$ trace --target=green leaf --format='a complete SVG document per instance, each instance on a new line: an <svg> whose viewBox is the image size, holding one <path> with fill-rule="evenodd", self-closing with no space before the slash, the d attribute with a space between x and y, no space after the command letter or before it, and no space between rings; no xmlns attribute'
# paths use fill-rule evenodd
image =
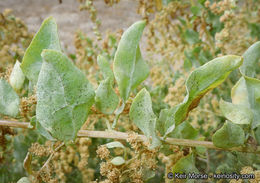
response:
<svg viewBox="0 0 260 183"><path fill-rule="evenodd" d="M183 68L184 66L184 69L188 71L189 70L192 68L192 62L188 59L186 58L184 61Z"/></svg>
<svg viewBox="0 0 260 183"><path fill-rule="evenodd" d="M192 6L190 9L192 13L193 14L197 16L201 16L202 15L202 11L200 11L204 8L201 6Z"/></svg>
<svg viewBox="0 0 260 183"><path fill-rule="evenodd" d="M20 67L20 62L18 61L17 60L12 70L9 80L10 84L13 88L14 90L18 91L22 88L25 78L25 77Z"/></svg>
<svg viewBox="0 0 260 183"><path fill-rule="evenodd" d="M198 130L195 129L191 124L186 121L182 123L176 127L175 128L168 136L173 138L188 139L196 139L198 136Z"/></svg>
<svg viewBox="0 0 260 183"><path fill-rule="evenodd" d="M257 67L260 57L260 41L258 41L248 48L244 54L243 53L244 62L243 64L240 68L241 73L249 77L256 77L256 74L259 73L260 70L259 67Z"/></svg>
<svg viewBox="0 0 260 183"><path fill-rule="evenodd" d="M111 162L113 165L118 166L122 165L126 162L125 161L121 156L118 156L114 158L111 160Z"/></svg>
<svg viewBox="0 0 260 183"><path fill-rule="evenodd" d="M243 77L240 78L240 79L232 89L231 95L233 104L236 104L244 106L246 108L250 108L253 113L253 117L252 128L254 128L260 125L260 119L259 121L260 113L260 103L259 99L260 81L257 79L245 76Z"/></svg>
<svg viewBox="0 0 260 183"><path fill-rule="evenodd" d="M126 101L129 97L132 86L136 84L137 83L133 83L133 78L137 63L136 62L140 60L138 55L139 49L139 42L146 23L144 22L146 21L138 21L128 28L123 34L118 46L118 48L115 55L115 59L113 65L113 69L116 80L117 81L120 94L124 101ZM139 79L134 79L139 82Z"/></svg>
<svg viewBox="0 0 260 183"><path fill-rule="evenodd" d="M253 78L245 76L244 76L246 83L248 94L248 98L250 105L251 110L252 110L254 115L253 116L252 128L254 128L260 125L260 80Z"/></svg>
<svg viewBox="0 0 260 183"><path fill-rule="evenodd" d="M15 117L18 115L19 111L19 103L20 105L19 97L10 85L6 80L0 78L0 114L6 115L10 116Z"/></svg>
<svg viewBox="0 0 260 183"><path fill-rule="evenodd" d="M52 141L56 141L55 140L47 130L43 128L41 124L37 121L36 122L36 130L39 134L43 136L47 139Z"/></svg>
<svg viewBox="0 0 260 183"><path fill-rule="evenodd" d="M130 114L130 118L145 135L148 139L152 138L152 144L150 148L158 147L161 143L156 134L155 127L156 129L156 122L157 118L152 109L152 104L151 97L148 91L144 88L136 95L136 96L131 106L129 116Z"/></svg>
<svg viewBox="0 0 260 183"><path fill-rule="evenodd" d="M224 125L213 135L212 139L213 143L216 147L225 148L230 148L243 145L245 141L245 134L242 128L238 125L228 121L226 121Z"/></svg>
<svg viewBox="0 0 260 183"><path fill-rule="evenodd" d="M107 79L102 81L98 87L96 91L95 101L95 105L98 110L105 114L111 114L115 111L117 107L119 102L119 98L118 97L114 91L111 84L110 79L111 78L107 78Z"/></svg>
<svg viewBox="0 0 260 183"><path fill-rule="evenodd" d="M220 109L222 113L227 119L236 124L251 124L251 123L253 119L253 114L251 110L247 107L242 105L238 105L221 100L219 106L220 104Z"/></svg>
<svg viewBox="0 0 260 183"><path fill-rule="evenodd" d="M46 129L43 128L41 124L37 121L36 116L33 116L30 121L30 125L36 128L36 132L43 136L49 140L53 141L55 140Z"/></svg>
<svg viewBox="0 0 260 183"><path fill-rule="evenodd" d="M156 125L156 129L161 133L159 134L163 135L167 133L168 135L167 131L173 131L175 127L175 122L173 125L172 123L174 116L175 113L177 108L175 107L174 107L170 109L164 109L160 111L159 120L158 118Z"/></svg>
<svg viewBox="0 0 260 183"><path fill-rule="evenodd" d="M260 70L257 66L260 59L260 41L255 43L247 49L247 50L243 55L244 59L244 63L243 64L240 68L241 73L243 74L244 80L243 87L247 86L246 87L248 100L250 105L250 107L253 112L253 120L252 127L253 129L260 125L260 80L259 80L252 77L256 77L256 75Z"/></svg>
<svg viewBox="0 0 260 183"><path fill-rule="evenodd" d="M186 173L184 174L192 173L199 173L199 172L195 165L195 159L193 154L189 154L188 156L183 157L179 160L177 162L173 167L172 170L173 175L178 174ZM185 181L190 183L195 181L192 179L188 179Z"/></svg>
<svg viewBox="0 0 260 183"><path fill-rule="evenodd" d="M23 162L23 166L26 171L29 175L32 174L32 153L30 152L28 152Z"/></svg>
<svg viewBox="0 0 260 183"><path fill-rule="evenodd" d="M200 41L198 32L195 32L195 31L191 29L187 29L185 32L184 37L187 42L191 45L199 42Z"/></svg>
<svg viewBox="0 0 260 183"><path fill-rule="evenodd" d="M232 101L233 104L242 105L248 108L250 108L250 106L248 98L248 93L246 85L246 81L245 81L244 77L241 77L239 80L232 89L231 91L231 95Z"/></svg>
<svg viewBox="0 0 260 183"><path fill-rule="evenodd" d="M28 177L21 177L23 178L19 179L17 183L31 183Z"/></svg>
<svg viewBox="0 0 260 183"><path fill-rule="evenodd" d="M115 142L112 142L105 144L107 148L125 148L123 144L117 141L113 141Z"/></svg>
<svg viewBox="0 0 260 183"><path fill-rule="evenodd" d="M139 46L138 46L136 54L136 60L135 67L133 75L132 84L131 89L133 90L134 89L146 79L149 75L149 68L146 62L143 60Z"/></svg>
<svg viewBox="0 0 260 183"><path fill-rule="evenodd" d="M97 60L98 65L103 75L104 79L109 78L111 79L111 83L113 83L114 79L114 75L110 67L110 64L109 63L104 56L100 55L98 55Z"/></svg>
<svg viewBox="0 0 260 183"><path fill-rule="evenodd" d="M228 76L232 71L239 67L242 63L242 57L237 56L233 55L229 55L227 56L219 57L212 60L208 62L202 66L196 69L191 73L186 82L186 88L187 94L183 102L174 107L169 115L173 117L171 121L169 120L167 124L168 129L164 136L168 135L174 129L173 126L178 125L182 122L187 118L190 111L198 106L201 98L209 91L221 84Z"/></svg>
<svg viewBox="0 0 260 183"><path fill-rule="evenodd" d="M37 84L38 76L40 72L42 64L42 59L41 54L44 48L45 49L50 49L61 50L60 46L59 37L58 39L57 25L53 17L48 17L50 18L45 19L42 24L39 30L34 37L32 41L26 51L22 61L21 68L23 72L29 80L33 82L33 84Z"/></svg>
<svg viewBox="0 0 260 183"><path fill-rule="evenodd" d="M37 122L36 117L37 116L33 116L30 120L30 123L29 128L31 129L35 129L36 125L36 120Z"/></svg>
<svg viewBox="0 0 260 183"><path fill-rule="evenodd" d="M248 26L250 30L250 36L254 38L258 38L256 39L260 40L260 24L258 23L249 23Z"/></svg>
<svg viewBox="0 0 260 183"><path fill-rule="evenodd" d="M83 73L77 68L73 64L65 55L58 51L52 50L43 50L42 55L44 60L37 84L37 102L36 113L37 121L55 138L66 141L69 140L73 140L76 136L78 131L86 120L91 106L94 102L94 90Z"/></svg>

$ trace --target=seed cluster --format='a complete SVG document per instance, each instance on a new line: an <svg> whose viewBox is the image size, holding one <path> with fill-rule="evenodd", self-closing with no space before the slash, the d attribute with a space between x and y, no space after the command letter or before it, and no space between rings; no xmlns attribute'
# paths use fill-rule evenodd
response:
<svg viewBox="0 0 260 183"><path fill-rule="evenodd" d="M101 41L102 37L99 29L101 24L100 20L97 17L97 11L93 3L93 0L77 0L81 3L80 6L80 11L85 10L89 12L89 15L91 20L94 24L93 29L93 31L99 41L100 39Z"/></svg>
<svg viewBox="0 0 260 183"><path fill-rule="evenodd" d="M37 102L37 99L36 94L34 94L28 97L22 97L20 103L20 115L26 120L30 119L31 117L35 115L36 106Z"/></svg>
<svg viewBox="0 0 260 183"><path fill-rule="evenodd" d="M245 168L244 166L240 172L242 174L253 174L255 177L255 179L249 179L249 182L252 183L258 183L260 180L260 172L259 170L255 170L251 167L249 166L245 166ZM244 181L241 179L237 180L233 179L229 182L232 183L241 183Z"/></svg>
<svg viewBox="0 0 260 183"><path fill-rule="evenodd" d="M15 63L16 59L21 60L22 57L24 53L25 48L27 48L32 38L32 34L28 33L28 31L27 27L21 19L14 16L11 9L7 9L3 11L5 12L0 13L0 28L1 32L0 37L0 73L4 71L7 66L11 66Z"/></svg>

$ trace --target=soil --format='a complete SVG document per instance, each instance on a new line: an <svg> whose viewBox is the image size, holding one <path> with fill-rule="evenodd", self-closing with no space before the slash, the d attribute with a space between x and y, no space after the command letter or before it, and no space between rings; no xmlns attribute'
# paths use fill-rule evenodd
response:
<svg viewBox="0 0 260 183"><path fill-rule="evenodd" d="M0 12L7 8L12 9L14 15L21 18L25 22L28 27L29 31L35 33L38 29L44 19L52 15L57 21L60 38L63 48L66 46L69 52L74 52L73 38L74 40L74 32L78 29L82 29L85 33L89 33L90 36L94 36L92 30L93 23L90 20L87 11L79 11L79 2L76 0L62 0L62 3L60 5L59 0L0 0ZM110 7L104 3L104 0L94 0L94 4L97 9L98 17L102 23L100 29L103 34L108 30L115 31L119 29L125 29L133 23L141 18L136 12L137 6L137 2L133 0L121 0L120 3L113 5L115 6Z"/></svg>

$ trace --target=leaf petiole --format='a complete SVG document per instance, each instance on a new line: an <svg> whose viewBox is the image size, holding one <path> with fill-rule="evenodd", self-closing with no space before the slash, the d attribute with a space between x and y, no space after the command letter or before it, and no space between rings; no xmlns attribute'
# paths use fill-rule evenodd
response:
<svg viewBox="0 0 260 183"><path fill-rule="evenodd" d="M122 105L114 112L115 114L115 118L112 125L112 129L114 129L120 116L123 111L125 107L125 102L123 101Z"/></svg>

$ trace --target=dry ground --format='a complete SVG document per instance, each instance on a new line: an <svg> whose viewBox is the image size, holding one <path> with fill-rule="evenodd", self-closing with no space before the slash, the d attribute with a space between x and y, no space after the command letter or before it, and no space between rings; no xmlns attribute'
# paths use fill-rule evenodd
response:
<svg viewBox="0 0 260 183"><path fill-rule="evenodd" d="M74 32L78 29L80 29L87 33L91 34L93 36L91 29L93 25L89 18L87 11L79 11L79 4L77 0L63 0L61 5L58 0L0 0L0 11L2 11L6 8L12 8L14 15L19 17L27 24L30 31L32 32L36 32L40 26L42 21L47 17L52 16L56 19L58 26L60 37L63 47L67 45L69 51L74 51L73 38ZM108 29L112 30L116 30L121 28L125 29L133 23L141 18L136 12L137 2L133 0L123 0L118 4L110 7L105 4L103 0L94 0L94 5L96 6L98 13L98 18L101 19L102 24L101 27L101 32L103 33Z"/></svg>

